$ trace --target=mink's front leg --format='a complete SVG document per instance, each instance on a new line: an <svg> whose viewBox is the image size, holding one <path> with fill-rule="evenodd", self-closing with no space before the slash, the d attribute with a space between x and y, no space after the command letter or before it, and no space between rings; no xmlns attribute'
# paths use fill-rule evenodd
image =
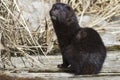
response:
<svg viewBox="0 0 120 80"><path fill-rule="evenodd" d="M69 64L66 58L65 53L62 53L63 64L60 64L56 67L61 68L66 68L70 65Z"/></svg>

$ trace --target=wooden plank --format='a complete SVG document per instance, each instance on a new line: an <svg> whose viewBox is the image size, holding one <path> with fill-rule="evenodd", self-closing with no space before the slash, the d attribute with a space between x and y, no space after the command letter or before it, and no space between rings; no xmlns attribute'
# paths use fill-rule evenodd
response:
<svg viewBox="0 0 120 80"><path fill-rule="evenodd" d="M44 64L46 64L44 66L39 68L40 67L35 68L37 67L31 68L25 68L23 65L22 67L23 63L20 63L22 62L17 59L19 58L13 58L13 63L15 63L17 67L18 68L14 68L10 69L14 72L19 71L23 72L21 71L26 72L62 72L64 71L59 69L58 70L57 65L62 63L62 59L61 55L57 55L59 56L46 56L49 58L47 59L43 56L42 56ZM101 72L104 73L110 73L108 72L116 73L120 73L120 68L119 70L120 66L120 51L110 51L107 53L107 57L104 64Z"/></svg>
<svg viewBox="0 0 120 80"><path fill-rule="evenodd" d="M77 77L77 78L81 77L79 78L84 77L102 77L107 76L105 77L114 76L112 77L120 76L120 73L100 73L96 75L76 75L68 73L63 73L65 72L59 73L60 72L56 73L16 73L18 74L14 73L9 74L12 76L25 77L65 77L72 78Z"/></svg>
<svg viewBox="0 0 120 80"><path fill-rule="evenodd" d="M20 74L12 73L12 76L24 77L27 78L25 77L29 78L27 77L32 78L38 77L48 80L120 80L120 73L116 74L117 73L109 73L105 74L107 73L103 73L96 75L84 75L86 76L80 75L76 76L71 74L65 73L33 73L25 74L27 73Z"/></svg>
<svg viewBox="0 0 120 80"><path fill-rule="evenodd" d="M90 76L90 75L85 76L79 75L80 76L75 76L70 74L64 73L28 73L30 74L22 73L13 73L9 74L6 74L0 75L0 80L9 80L7 79L12 80L119 80L120 78L120 76L114 75L113 74L108 76L104 76L94 75Z"/></svg>
<svg viewBox="0 0 120 80"><path fill-rule="evenodd" d="M14 76L18 77L31 78L36 78L34 77L42 78L46 80L120 80L120 68L119 70L120 66L120 52L118 51L109 51L107 54L107 59L106 59L102 70L100 74L96 75L80 75L76 76L72 74L66 73L61 70L57 68L57 64L58 64L62 63L62 58L59 54L59 56L48 56L48 60L43 56L42 55L45 64L46 64L44 68L19 68L11 69L14 70L10 72L19 72L17 73L9 73L9 75L14 77ZM1 73L7 73L3 71L2 71ZM20 62L18 66L22 64ZM48 61L49 59L49 63ZM39 80L38 78L37 80ZM14 59L15 61L15 58Z"/></svg>

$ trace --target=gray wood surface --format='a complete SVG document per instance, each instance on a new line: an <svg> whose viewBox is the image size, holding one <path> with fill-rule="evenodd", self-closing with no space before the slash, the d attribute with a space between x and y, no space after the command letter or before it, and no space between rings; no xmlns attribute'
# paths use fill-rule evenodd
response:
<svg viewBox="0 0 120 80"><path fill-rule="evenodd" d="M47 80L120 80L120 51L110 51L107 53L107 57L103 66L103 68L100 74L96 75L87 75L83 76L83 75L76 76L72 74L66 73L56 67L58 63L59 64L62 63L62 57L60 55L56 56L48 56L48 57L47 61L46 58L43 57L44 62L46 62L43 64L46 64L44 68L31 68L29 69L25 68L21 68L21 71L17 73L10 73L11 76L26 77L33 77L31 78L37 77L41 77L46 79ZM14 70L17 71L17 69ZM20 71L20 68L19 69Z"/></svg>

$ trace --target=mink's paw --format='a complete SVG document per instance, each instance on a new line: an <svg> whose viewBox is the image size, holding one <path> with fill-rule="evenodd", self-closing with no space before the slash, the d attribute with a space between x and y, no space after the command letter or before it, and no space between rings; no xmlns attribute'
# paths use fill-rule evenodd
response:
<svg viewBox="0 0 120 80"><path fill-rule="evenodd" d="M66 68L69 67L63 64L60 64L56 66L59 68Z"/></svg>

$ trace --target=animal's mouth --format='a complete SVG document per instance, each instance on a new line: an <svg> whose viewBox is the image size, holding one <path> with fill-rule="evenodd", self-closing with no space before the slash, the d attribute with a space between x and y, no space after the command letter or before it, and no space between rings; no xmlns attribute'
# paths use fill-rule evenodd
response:
<svg viewBox="0 0 120 80"><path fill-rule="evenodd" d="M59 13L59 11L57 10L52 9L50 12L50 15L52 19L56 20Z"/></svg>
<svg viewBox="0 0 120 80"><path fill-rule="evenodd" d="M57 19L55 15L51 15L51 17L54 21L55 20Z"/></svg>

